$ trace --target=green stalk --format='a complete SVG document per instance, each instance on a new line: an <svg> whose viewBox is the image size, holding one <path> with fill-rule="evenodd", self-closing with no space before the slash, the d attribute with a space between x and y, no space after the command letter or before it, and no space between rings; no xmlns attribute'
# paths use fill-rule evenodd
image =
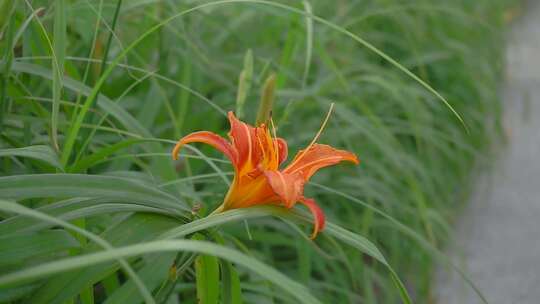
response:
<svg viewBox="0 0 540 304"><path fill-rule="evenodd" d="M64 63L67 37L66 34L66 5L65 0L56 0L55 5L54 26L53 49L53 62L52 66L53 76L53 93L52 91L53 98L51 120L51 134L53 147L59 152L58 135L58 123L60 104L62 93L63 83Z"/></svg>
<svg viewBox="0 0 540 304"><path fill-rule="evenodd" d="M110 48L114 34L114 30L115 30L119 14L120 9L122 4L122 0L118 0L116 5L114 14L111 26L111 31L109 34L105 47L101 64L99 71L99 76L98 78L102 76L107 60Z"/></svg>
<svg viewBox="0 0 540 304"><path fill-rule="evenodd" d="M113 37L119 15L119 12L122 4L122 0L118 0L116 4L115 10L112 21L111 26L111 30L108 36L107 40L101 61L101 64L98 71L97 80L101 77L106 67L107 60L112 42ZM96 115L90 111L88 114L88 121L95 125L98 121ZM90 104L90 110L95 109L97 104L96 100L92 100L94 101ZM87 137L91 133L90 129L89 131L83 132L83 138ZM84 150L79 151L79 155L83 154ZM86 149L86 145L82 145L82 149ZM98 93L99 96L99 90Z"/></svg>
<svg viewBox="0 0 540 304"><path fill-rule="evenodd" d="M0 131L2 128L4 112L7 110L7 88L9 76L13 59L13 43L15 20L13 16L15 11L16 6L14 1L4 1L0 6L0 11L9 11L7 15L7 23L5 25L5 31L1 31L4 29L4 23L6 20L0 19L0 35L6 35L4 59L1 61L2 73L0 76Z"/></svg>

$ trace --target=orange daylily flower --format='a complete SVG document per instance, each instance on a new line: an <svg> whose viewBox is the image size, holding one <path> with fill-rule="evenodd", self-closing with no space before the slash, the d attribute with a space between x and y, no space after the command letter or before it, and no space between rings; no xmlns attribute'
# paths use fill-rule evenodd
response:
<svg viewBox="0 0 540 304"><path fill-rule="evenodd" d="M287 158L288 150L286 140L272 136L268 127L265 123L254 127L237 119L233 113L229 111L228 116L230 124L229 141L214 133L207 131L194 132L180 139L172 151L173 159L177 160L179 150L186 144L197 142L208 144L220 151L228 157L234 167L235 173L233 182L223 202L218 211L268 204L283 206L290 209L298 202L304 204L311 212L314 218L314 228L311 236L312 240L325 226L325 217L323 212L313 199L304 197L303 192L304 185L316 171L324 167L334 165L342 161L348 161L358 164L359 160L353 153L336 149L328 145L319 144L315 143L323 127L309 146L304 150L299 151L290 164L283 169L278 168Z"/></svg>

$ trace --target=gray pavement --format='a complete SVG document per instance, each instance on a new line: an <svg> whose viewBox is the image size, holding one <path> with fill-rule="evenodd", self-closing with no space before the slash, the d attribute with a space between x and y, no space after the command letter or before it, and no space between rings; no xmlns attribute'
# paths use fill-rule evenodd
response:
<svg viewBox="0 0 540 304"><path fill-rule="evenodd" d="M491 304L540 304L540 0L535 0L524 5L523 14L513 21L507 38L507 68L503 93L505 111L504 118L505 129L508 136L508 145L501 148L497 161L492 169L481 177L469 204L465 208L459 220L455 223L454 248L448 251L457 265L466 271ZM436 295L438 304L469 304L482 303L479 299L459 276L446 268L440 269L437 279Z"/></svg>

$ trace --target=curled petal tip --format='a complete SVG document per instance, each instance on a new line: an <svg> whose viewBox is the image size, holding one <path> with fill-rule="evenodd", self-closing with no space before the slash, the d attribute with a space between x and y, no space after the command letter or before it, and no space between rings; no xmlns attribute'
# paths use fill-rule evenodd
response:
<svg viewBox="0 0 540 304"><path fill-rule="evenodd" d="M357 154L344 150L340 150L336 149L334 150L336 154L342 157L341 161L346 161L354 163L356 165L358 165L360 162L359 158L355 155Z"/></svg>
<svg viewBox="0 0 540 304"><path fill-rule="evenodd" d="M223 138L216 134L211 132L205 131L199 131L190 134L180 139L175 146L172 151L172 158L177 161L179 151L185 144L196 143L204 143L209 145L213 147L227 156L231 161L235 165L237 157L236 152L229 142Z"/></svg>
<svg viewBox="0 0 540 304"><path fill-rule="evenodd" d="M184 144L180 141L179 140L173 149L172 152L172 159L174 160L178 160L178 157L179 151L183 145Z"/></svg>
<svg viewBox="0 0 540 304"><path fill-rule="evenodd" d="M325 216L321 208L317 205L313 199L306 198L302 198L300 202L304 204L309 209L312 214L314 221L313 231L310 237L311 240L315 239L319 232L323 230L325 226Z"/></svg>
<svg viewBox="0 0 540 304"><path fill-rule="evenodd" d="M345 159L355 164L356 165L360 164L360 159L354 154L352 152L350 158Z"/></svg>

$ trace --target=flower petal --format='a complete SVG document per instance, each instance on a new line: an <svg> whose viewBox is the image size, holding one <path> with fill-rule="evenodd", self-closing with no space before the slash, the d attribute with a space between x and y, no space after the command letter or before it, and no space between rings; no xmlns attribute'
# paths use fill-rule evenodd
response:
<svg viewBox="0 0 540 304"><path fill-rule="evenodd" d="M334 165L342 161L349 161L359 165L359 161L355 154L347 151L336 149L328 145L318 144L314 144L306 150L301 150L295 157L289 166L283 171L286 173L292 173L301 172L305 180L307 180L318 170L324 167Z"/></svg>
<svg viewBox="0 0 540 304"><path fill-rule="evenodd" d="M230 125L230 130L229 135L232 144L238 153L238 165L242 172L249 172L256 168L260 154L257 152L259 143L258 144L256 128L245 123L236 118L233 112L231 110L228 114Z"/></svg>
<svg viewBox="0 0 540 304"><path fill-rule="evenodd" d="M177 143L172 152L172 156L174 160L178 160L178 153L181 148L186 144L197 142L204 143L210 145L224 154L229 158L235 167L237 163L237 153L235 149L227 140L216 134L211 132L205 131L198 131L190 134L180 139Z"/></svg>
<svg viewBox="0 0 540 304"><path fill-rule="evenodd" d="M308 207L313 216L314 220L314 226L312 234L309 238L314 239L317 235L318 233L324 229L325 225L325 216L322 210L316 203L313 199L302 197L299 202L303 203L306 207Z"/></svg>
<svg viewBox="0 0 540 304"><path fill-rule="evenodd" d="M280 201L280 197L277 195L268 182L266 177L262 173L258 176L253 178L249 176L235 177L235 178L224 200L225 210L240 208L245 208L257 205L262 205L272 203L277 205Z"/></svg>
<svg viewBox="0 0 540 304"><path fill-rule="evenodd" d="M286 141L282 138L276 138L275 140L277 144L279 156L279 164L283 163L287 158L288 154L288 146Z"/></svg>
<svg viewBox="0 0 540 304"><path fill-rule="evenodd" d="M272 171L268 170L263 172L264 173L270 185L273 190L279 197L284 204L287 208L291 208L298 200L302 198L303 192L303 187L305 182L300 174L291 174L283 173L279 171Z"/></svg>

